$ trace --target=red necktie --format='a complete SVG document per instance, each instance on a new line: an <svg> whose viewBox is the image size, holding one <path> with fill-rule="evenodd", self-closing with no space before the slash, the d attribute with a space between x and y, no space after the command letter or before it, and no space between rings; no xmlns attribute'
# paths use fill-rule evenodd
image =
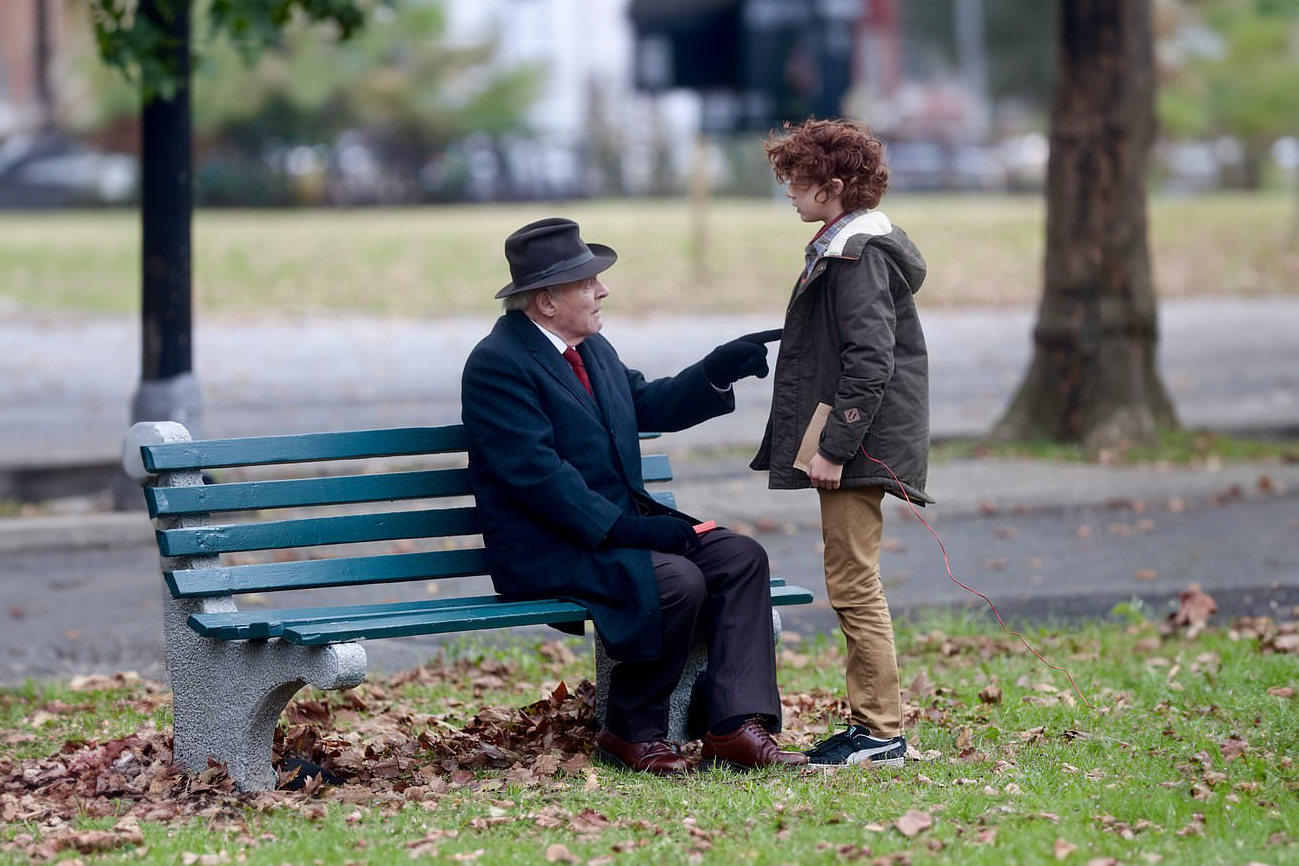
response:
<svg viewBox="0 0 1299 866"><path fill-rule="evenodd" d="M593 392L588 375L586 371L582 359L574 347L568 347L562 354L563 358L568 362L573 369L577 377L588 393L593 397Z"/></svg>

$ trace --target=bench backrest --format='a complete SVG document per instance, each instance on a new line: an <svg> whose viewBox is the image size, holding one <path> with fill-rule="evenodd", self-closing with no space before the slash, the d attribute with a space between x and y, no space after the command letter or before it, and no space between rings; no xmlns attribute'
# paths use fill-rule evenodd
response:
<svg viewBox="0 0 1299 866"><path fill-rule="evenodd" d="M441 426L173 442L141 446L144 468L159 479L144 491L150 517L163 518L157 537L160 553L176 565L163 573L172 595L179 598L466 577L487 573L481 538L451 542L480 532L465 467L377 471L304 477L300 464L464 454L467 443L462 425ZM328 558L319 558L322 546L410 540L443 538L446 549L366 555L330 550ZM205 484L201 473L236 467L272 467L287 477ZM292 551L307 548L307 559L245 563L222 561L213 557L259 551ZM642 456L644 481L670 481L671 471L666 454ZM369 503L424 501L412 509L355 512ZM295 517L283 519L261 513L293 508ZM673 505L671 494L658 491L656 498Z"/></svg>

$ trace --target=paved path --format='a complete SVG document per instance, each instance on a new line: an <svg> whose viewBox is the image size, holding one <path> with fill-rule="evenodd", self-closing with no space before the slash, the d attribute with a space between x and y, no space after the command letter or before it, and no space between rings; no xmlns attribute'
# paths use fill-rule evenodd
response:
<svg viewBox="0 0 1299 866"><path fill-rule="evenodd" d="M305 316L299 320L200 319L197 327L195 367L203 391L206 434L215 436L448 423L459 419L459 378L465 355L490 328L490 319L386 320ZM43 463L75 465L116 460L139 373L139 324L128 318L73 319L10 314L0 316L0 469ZM1299 430L1299 297L1277 297L1244 301L1204 301L1165 303L1161 321L1160 367L1185 425L1213 430ZM1031 353L1032 310L1013 308L1000 310L943 310L923 313L931 355L932 427L936 438L978 435L994 424L1021 379ZM626 321L611 308L606 332L627 362L652 376L669 374L698 359L721 340L779 323L776 315ZM770 379L741 382L737 412L685 433L680 441L692 444L751 443L760 437L770 398Z"/></svg>

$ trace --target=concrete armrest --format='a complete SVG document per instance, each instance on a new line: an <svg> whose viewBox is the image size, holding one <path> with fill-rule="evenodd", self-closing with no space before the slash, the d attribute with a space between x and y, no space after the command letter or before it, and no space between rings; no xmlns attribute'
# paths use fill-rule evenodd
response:
<svg viewBox="0 0 1299 866"><path fill-rule="evenodd" d="M180 423L167 421L168 422L138 422L128 429L124 437L122 455L122 464L125 474L131 479L142 486L153 476L145 470L140 448L145 445L192 440L190 434L186 427Z"/></svg>

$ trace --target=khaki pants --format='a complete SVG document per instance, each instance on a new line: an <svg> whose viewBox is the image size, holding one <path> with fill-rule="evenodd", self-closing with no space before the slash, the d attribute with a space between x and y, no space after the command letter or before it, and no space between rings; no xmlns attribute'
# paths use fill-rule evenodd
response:
<svg viewBox="0 0 1299 866"><path fill-rule="evenodd" d="M846 640L847 653L846 676L851 723L867 727L873 736L885 738L901 735L901 698L892 620L883 590L879 566L882 532L882 487L872 486L819 491L824 545L824 566L828 596Z"/></svg>

